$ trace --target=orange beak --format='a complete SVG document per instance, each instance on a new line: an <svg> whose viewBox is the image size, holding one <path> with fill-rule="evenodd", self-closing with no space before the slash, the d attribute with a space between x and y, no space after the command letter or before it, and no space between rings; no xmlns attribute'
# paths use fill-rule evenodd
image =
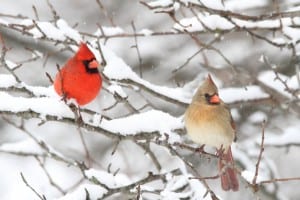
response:
<svg viewBox="0 0 300 200"><path fill-rule="evenodd" d="M99 65L99 63L95 60L93 60L89 62L89 68L94 69L92 68L97 68Z"/></svg>
<svg viewBox="0 0 300 200"><path fill-rule="evenodd" d="M211 96L209 102L215 104L221 103L220 102L221 100L220 99L218 95L219 94L213 94L215 95Z"/></svg>

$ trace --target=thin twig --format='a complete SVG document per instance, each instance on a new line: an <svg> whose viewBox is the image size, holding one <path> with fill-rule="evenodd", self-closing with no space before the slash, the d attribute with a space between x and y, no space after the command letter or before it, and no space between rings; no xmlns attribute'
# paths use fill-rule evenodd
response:
<svg viewBox="0 0 300 200"><path fill-rule="evenodd" d="M45 166L45 163L41 161L42 160L37 157L35 157L39 164L42 169L47 177L51 185L55 188L62 194L66 194L66 192L56 183L55 183L53 179L49 173Z"/></svg>
<svg viewBox="0 0 300 200"><path fill-rule="evenodd" d="M18 83L21 83L22 82L19 77L15 74L14 69L10 68L6 62L5 58L6 54L7 50L8 51L7 47L6 47L4 42L3 41L3 45L1 53L0 62L1 65L4 66L5 69L13 76L14 76L14 77Z"/></svg>
<svg viewBox="0 0 300 200"><path fill-rule="evenodd" d="M282 182L293 181L300 181L300 177L291 177L289 178L278 178L267 180L261 181L257 184L266 184L278 182Z"/></svg>
<svg viewBox="0 0 300 200"><path fill-rule="evenodd" d="M137 37L134 37L135 45L131 46L134 47L136 49L138 57L139 65L139 74L141 78L143 77L143 73L142 66L143 62L141 56L139 48L138 43ZM136 34L136 28L134 23L132 20L131 24L134 34L135 36Z"/></svg>
<svg viewBox="0 0 300 200"><path fill-rule="evenodd" d="M101 14L102 13L104 13L104 16L109 19L110 22L112 26L115 26L115 24L112 16L114 15L110 16L109 13L105 7L102 3L101 0L96 0L97 5L99 6Z"/></svg>
<svg viewBox="0 0 300 200"><path fill-rule="evenodd" d="M259 166L262 158L262 155L264 151L264 141L265 135L264 137L265 133L265 122L266 124L265 119L262 123L262 131L261 138L260 151L259 153L257 162L255 166L256 166L255 170L255 174L252 181L252 185L254 185L256 191L258 189L257 186L257 179L259 170Z"/></svg>
<svg viewBox="0 0 300 200"><path fill-rule="evenodd" d="M39 16L36 8L34 5L32 7L36 20L39 20Z"/></svg>
<svg viewBox="0 0 300 200"><path fill-rule="evenodd" d="M54 7L50 2L50 0L47 0L48 7L49 7L52 13L54 20L56 21L61 18L59 16L57 13L57 12Z"/></svg>
<svg viewBox="0 0 300 200"><path fill-rule="evenodd" d="M151 149L150 146L150 142L148 141L145 142L147 143L137 142L135 143L142 148L145 152L146 153L148 154L152 161L158 171L159 171L163 168L162 167L160 163L157 158L157 157Z"/></svg>
<svg viewBox="0 0 300 200"><path fill-rule="evenodd" d="M37 197L42 200L46 200L46 197L45 196L38 193L27 181L24 176L22 172L20 173L22 180L29 189L34 192Z"/></svg>

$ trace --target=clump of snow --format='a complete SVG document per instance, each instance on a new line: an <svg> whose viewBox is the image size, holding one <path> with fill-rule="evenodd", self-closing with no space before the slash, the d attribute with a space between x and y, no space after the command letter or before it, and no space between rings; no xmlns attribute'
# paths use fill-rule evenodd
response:
<svg viewBox="0 0 300 200"><path fill-rule="evenodd" d="M199 13L197 17L187 18L182 19L179 21L179 25L177 22L173 27L174 29L182 31L187 30L190 32L201 31L205 31L206 29L206 27L212 30L216 30L218 29L225 30L229 30L235 27L234 26L234 25L226 19L225 18L218 15L211 15L205 16Z"/></svg>
<svg viewBox="0 0 300 200"><path fill-rule="evenodd" d="M157 1L152 1L147 4L151 7L155 7L153 8L158 7L168 7L172 5L173 4L173 0L155 0Z"/></svg>
<svg viewBox="0 0 300 200"><path fill-rule="evenodd" d="M86 191L87 192L88 192L90 200L91 199L98 199L102 197L107 191L103 188L98 186L99 185L92 184L88 184L84 183L84 184L79 185L79 187L74 190L75 191L70 192L63 196L59 198L56 199L59 200L67 200L82 199L86 199L87 195Z"/></svg>
<svg viewBox="0 0 300 200"><path fill-rule="evenodd" d="M66 39L63 33L52 24L48 22L36 22L38 26L41 30L48 38L56 40L63 41Z"/></svg>
<svg viewBox="0 0 300 200"><path fill-rule="evenodd" d="M58 98L58 95L56 94L52 85L48 87L36 86L32 86L28 85L23 82L22 83L18 83L15 78L15 77L9 74L0 74L0 88L6 88L14 86L15 87L20 88L24 88L29 91L33 93L36 96L44 96Z"/></svg>
<svg viewBox="0 0 300 200"><path fill-rule="evenodd" d="M138 33L142 34L146 36L149 36L153 34L153 31L149 29L143 29L138 32Z"/></svg>
<svg viewBox="0 0 300 200"><path fill-rule="evenodd" d="M0 92L0 110L5 111L16 112L33 111L41 114L42 115L51 115L59 117L73 117L74 115L73 113L68 106L66 106L64 102L60 101L59 99L46 97L35 97L31 98L19 97L15 97L8 94L4 92Z"/></svg>
<svg viewBox="0 0 300 200"><path fill-rule="evenodd" d="M296 89L300 89L300 83L298 79L299 76L300 78L300 73L293 75L289 80L289 86L293 89L298 90Z"/></svg>
<svg viewBox="0 0 300 200"><path fill-rule="evenodd" d="M255 172L253 171L243 170L241 174L243 178L245 178L248 182L252 183L252 181L255 175ZM260 183L262 181L270 179L259 173L256 180L256 183Z"/></svg>
<svg viewBox="0 0 300 200"><path fill-rule="evenodd" d="M205 31L206 27L212 30L229 30L233 29L236 25L240 27L252 29L257 28L266 28L270 29L275 28L280 28L281 26L286 27L292 26L296 24L299 26L300 22L295 22L293 18L287 17L279 19L269 20L253 21L240 19L236 18L231 18L235 25L225 18L218 15L212 15L198 14L198 16L196 17L184 18L179 21L179 23L174 23L173 28L177 30L182 31L186 30L190 32ZM298 39L299 37L297 34L298 30L293 28L289 28L291 29L287 29L287 33L293 36L294 39Z"/></svg>
<svg viewBox="0 0 300 200"><path fill-rule="evenodd" d="M269 2L266 0L253 0L249 1L246 3L241 2L238 0L230 0L228 1L224 1L226 9L233 11L241 12L240 11L242 10L255 9L266 6Z"/></svg>
<svg viewBox="0 0 300 200"><path fill-rule="evenodd" d="M202 4L206 7L214 9L222 10L224 9L224 5L223 5L222 1L218 0L201 0L200 3L201 4ZM199 0L184 0L187 1L194 3L194 2L199 4Z"/></svg>
<svg viewBox="0 0 300 200"><path fill-rule="evenodd" d="M259 111L252 113L248 118L248 120L252 123L261 123L265 120L267 120L267 116L264 112L260 111Z"/></svg>
<svg viewBox="0 0 300 200"><path fill-rule="evenodd" d="M13 86L17 84L17 82L14 76L13 76L9 74L0 74L0 87L3 88L7 88Z"/></svg>
<svg viewBox="0 0 300 200"><path fill-rule="evenodd" d="M60 31L61 33L62 31L63 35L76 41L77 42L78 42L82 40L80 35L78 31L69 26L67 22L65 20L61 19L60 19L58 20L57 20L56 24Z"/></svg>
<svg viewBox="0 0 300 200"><path fill-rule="evenodd" d="M232 108L231 110L231 114L234 120L235 121L239 120L241 117L241 116L237 108Z"/></svg>
<svg viewBox="0 0 300 200"><path fill-rule="evenodd" d="M0 20L0 24L2 24L6 26L9 26L10 23L5 20L1 19Z"/></svg>
<svg viewBox="0 0 300 200"><path fill-rule="evenodd" d="M99 114L94 114L92 120L92 124L93 126L97 126L101 121L102 120L102 116Z"/></svg>
<svg viewBox="0 0 300 200"><path fill-rule="evenodd" d="M259 86L251 85L252 86L247 86L244 88L222 88L219 93L222 100L227 103L230 103L238 101L244 101L266 98L270 96L262 90Z"/></svg>
<svg viewBox="0 0 300 200"><path fill-rule="evenodd" d="M278 20L268 20L256 21L254 22L252 21L237 19L232 20L239 26L241 27L250 28L276 28L280 27L280 21Z"/></svg>
<svg viewBox="0 0 300 200"><path fill-rule="evenodd" d="M51 22L34 21L31 19L25 19L18 23L20 23L20 24L28 27L32 27L29 31L33 36L35 38L40 38L44 36L45 35L46 37L54 40L63 41L67 38L66 37L70 38L78 42L82 40L80 35L78 32L68 25L66 21L62 19L57 20L56 24L56 28Z"/></svg>
<svg viewBox="0 0 300 200"><path fill-rule="evenodd" d="M299 42L300 36L300 30L295 28L287 27L283 27L283 29L282 30L285 35L286 35L295 45L298 40Z"/></svg>
<svg viewBox="0 0 300 200"><path fill-rule="evenodd" d="M175 192L175 191L187 184L188 180L188 177L184 176L174 176L170 175L173 176L168 178L168 182L164 190L162 191L161 191L160 195L165 198L170 199L175 199L186 198L190 197L191 193L191 191L183 192L179 192L181 193Z"/></svg>
<svg viewBox="0 0 300 200"><path fill-rule="evenodd" d="M14 68L18 66L17 64L11 61L7 60L5 60L6 65L11 69L13 70Z"/></svg>
<svg viewBox="0 0 300 200"><path fill-rule="evenodd" d="M66 39L62 32L52 24L49 22L33 21L35 20L29 19L25 19L21 21L20 24L29 27L33 27L27 32L30 32L33 36L35 38L40 38L44 36L45 35L49 38L55 40L63 41Z"/></svg>
<svg viewBox="0 0 300 200"><path fill-rule="evenodd" d="M124 33L124 30L120 27L111 27L101 26L101 30L99 27L97 30L94 34L94 35L99 36L110 36L119 35Z"/></svg>
<svg viewBox="0 0 300 200"><path fill-rule="evenodd" d="M34 50L32 54L32 58L37 57L35 56L42 57L43 57L43 53L37 50Z"/></svg>
<svg viewBox="0 0 300 200"><path fill-rule="evenodd" d="M270 70L266 71L264 71L259 74L257 79L269 87L275 90L281 94L287 97L291 98L292 96L293 95L288 92L287 93L285 86L280 80L276 79L276 75L275 75L274 71ZM289 81L290 80L289 77L286 76L282 74L278 73L278 77L280 77L283 81L287 81L287 85L292 89L294 89L298 87L298 85L291 85Z"/></svg>
<svg viewBox="0 0 300 200"><path fill-rule="evenodd" d="M299 133L300 127L299 125L295 125L293 126L287 127L283 130L283 134L278 135L278 134L267 133L267 136L264 141L265 145L269 145L284 146L291 144L300 144L300 137ZM258 140L257 142L259 142Z"/></svg>
<svg viewBox="0 0 300 200"><path fill-rule="evenodd" d="M9 143L5 143L0 146L0 151L14 152L16 153L33 154L42 155L46 152L33 140L31 139L28 139L17 142Z"/></svg>
<svg viewBox="0 0 300 200"><path fill-rule="evenodd" d="M177 129L182 128L183 124L181 118L174 117L167 113L157 110L151 110L146 112L138 114L131 115L127 117L117 119L109 120L103 119L100 125L102 127L116 133L120 133L125 135L129 135L144 132L155 132L157 131L161 133L171 133L171 131Z"/></svg>
<svg viewBox="0 0 300 200"><path fill-rule="evenodd" d="M278 38L275 38L271 41L274 43L279 44L277 45L282 45L287 44L287 40L286 39L281 37L276 37Z"/></svg>
<svg viewBox="0 0 300 200"><path fill-rule="evenodd" d="M113 94L117 94L121 97L123 98L127 98L127 94L125 92L122 88L122 87L116 84L113 84L107 87L108 92L109 91Z"/></svg>
<svg viewBox="0 0 300 200"><path fill-rule="evenodd" d="M190 5L188 4L202 5L208 8L214 9L223 10L225 9L223 4L222 1L218 0L200 0L202 1L196 0L180 0L180 2L184 4L186 6Z"/></svg>
<svg viewBox="0 0 300 200"><path fill-rule="evenodd" d="M152 9L156 9L157 12L163 12L161 11L168 12L178 10L180 7L180 3L178 2L176 2L172 0L156 0L154 1L148 2L147 5Z"/></svg>
<svg viewBox="0 0 300 200"><path fill-rule="evenodd" d="M31 86L24 83L21 83L20 85L30 91L36 96L44 96L58 98L62 98L60 97L59 97L57 93L55 91L53 87L53 85L49 86L50 87L36 86Z"/></svg>
<svg viewBox="0 0 300 200"><path fill-rule="evenodd" d="M300 6L296 6L296 5L286 10L288 12L299 11L300 10Z"/></svg>
<svg viewBox="0 0 300 200"><path fill-rule="evenodd" d="M115 175L112 174L102 170L90 169L89 169L85 171L85 173L89 179L94 177L103 184L110 188L122 187L131 183L130 179L125 175L120 173L118 173Z"/></svg>

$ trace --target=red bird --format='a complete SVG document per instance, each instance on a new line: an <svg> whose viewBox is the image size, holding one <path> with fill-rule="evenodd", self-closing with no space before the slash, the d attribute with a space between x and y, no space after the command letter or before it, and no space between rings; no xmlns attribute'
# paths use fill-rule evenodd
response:
<svg viewBox="0 0 300 200"><path fill-rule="evenodd" d="M54 83L54 88L58 95L62 96L67 99L74 98L79 105L84 105L92 101L96 97L100 90L102 86L102 79L99 73L98 68L98 63L96 60L94 54L90 50L85 43L81 43L79 48L75 55L68 60L67 62L57 74Z"/></svg>
<svg viewBox="0 0 300 200"><path fill-rule="evenodd" d="M228 190L239 191L239 184L234 166L234 161L232 156L231 147L232 142L236 140L236 133L234 123L230 111L225 103L219 98L218 89L209 75L202 85L199 88L192 100L185 114L185 124L189 137L195 142L204 145L209 145L217 148L219 159L219 171L221 179L221 183L223 190L227 191Z"/></svg>

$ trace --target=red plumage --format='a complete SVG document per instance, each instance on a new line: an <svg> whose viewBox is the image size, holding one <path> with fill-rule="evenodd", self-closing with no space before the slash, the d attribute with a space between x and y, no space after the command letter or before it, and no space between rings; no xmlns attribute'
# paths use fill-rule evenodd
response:
<svg viewBox="0 0 300 200"><path fill-rule="evenodd" d="M57 74L54 83L54 88L58 95L62 96L67 99L74 98L79 105L84 105L92 101L98 94L102 86L102 79L98 70L98 63L96 60L94 54L90 50L85 43L81 43L79 48L75 55L69 59L66 63Z"/></svg>

